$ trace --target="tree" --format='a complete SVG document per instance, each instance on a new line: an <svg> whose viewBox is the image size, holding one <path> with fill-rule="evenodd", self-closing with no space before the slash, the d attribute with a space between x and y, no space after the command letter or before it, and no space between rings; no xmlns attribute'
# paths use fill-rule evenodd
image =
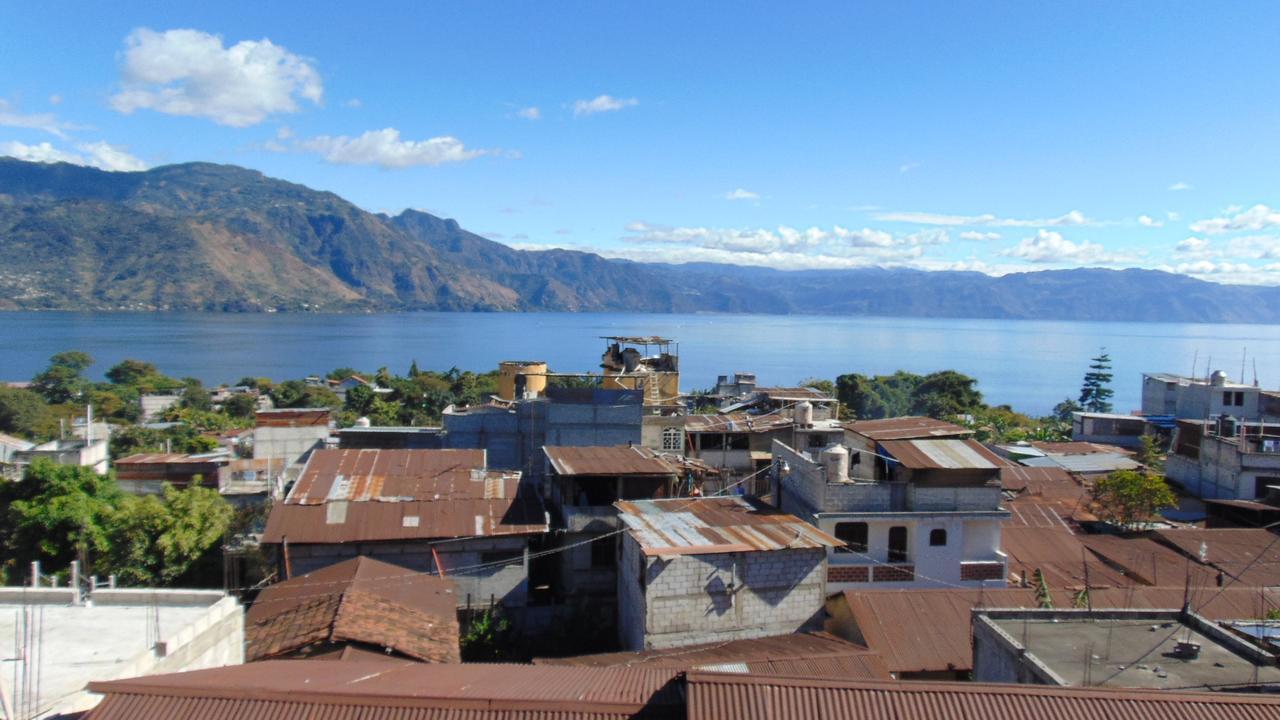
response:
<svg viewBox="0 0 1280 720"><path fill-rule="evenodd" d="M235 509L214 490L194 485L181 491L165 484L162 496L124 496L111 520L112 546L105 567L127 585L172 585L181 580L185 583L208 584L207 576L193 579L190 575L201 565L216 564L216 552L233 519Z"/></svg>
<svg viewBox="0 0 1280 720"><path fill-rule="evenodd" d="M47 369L33 378L32 388L46 399L48 403L57 404L71 402L79 399L90 384L82 375L83 371L93 364L93 358L86 353L78 351L67 351L56 354L50 358L50 364Z"/></svg>
<svg viewBox="0 0 1280 720"><path fill-rule="evenodd" d="M228 398L223 404L222 409L228 415L235 418L253 419L256 414L258 402L258 397L250 393L235 393Z"/></svg>
<svg viewBox="0 0 1280 720"><path fill-rule="evenodd" d="M182 398L179 404L184 408L205 411L210 410L212 406L211 395L199 379L187 377L182 379Z"/></svg>
<svg viewBox="0 0 1280 720"><path fill-rule="evenodd" d="M1079 400L1080 405L1089 412L1102 413L1112 413L1112 405L1110 401L1115 392L1108 386L1112 379L1110 359L1105 348L1102 348L1099 355L1093 358L1084 379Z"/></svg>
<svg viewBox="0 0 1280 720"><path fill-rule="evenodd" d="M1135 529L1162 509L1176 506L1177 498L1163 478L1149 473L1131 470L1118 470L1095 482L1091 492L1095 514L1102 520L1127 529Z"/></svg>
<svg viewBox="0 0 1280 720"><path fill-rule="evenodd" d="M1151 470L1163 471L1163 458L1161 449L1155 437L1151 435L1143 435L1140 439L1140 445L1135 454L1135 460Z"/></svg>
<svg viewBox="0 0 1280 720"><path fill-rule="evenodd" d="M111 538L110 521L121 493L113 478L97 474L89 467L56 465L46 459L38 459L28 467L21 481L16 483L0 483L0 507L3 511L3 526L6 563L14 563L20 568L33 560L40 560L50 567L61 568L78 559L84 561L86 571L93 567L93 563L108 552Z"/></svg>
<svg viewBox="0 0 1280 720"><path fill-rule="evenodd" d="M109 369L105 374L108 380L113 384L131 387L140 392L144 393L175 389L181 386L181 382L168 377L160 373L154 364L140 360L126 359Z"/></svg>
<svg viewBox="0 0 1280 720"><path fill-rule="evenodd" d="M1059 421L1069 423L1073 421L1073 413L1083 410L1079 403L1069 398L1065 398L1063 401L1054 406L1052 413L1053 417Z"/></svg>
<svg viewBox="0 0 1280 720"><path fill-rule="evenodd" d="M0 387L0 431L24 437L39 438L51 437L56 431L58 425L56 416L40 395L28 389Z"/></svg>
<svg viewBox="0 0 1280 720"><path fill-rule="evenodd" d="M951 419L958 415L967 414L982 407L982 395L975 387L977 380L952 370L947 370L926 375L912 391L910 412L939 419Z"/></svg>

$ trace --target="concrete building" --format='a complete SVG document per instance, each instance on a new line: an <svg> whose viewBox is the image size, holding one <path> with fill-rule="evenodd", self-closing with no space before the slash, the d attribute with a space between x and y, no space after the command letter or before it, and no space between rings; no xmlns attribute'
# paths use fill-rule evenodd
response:
<svg viewBox="0 0 1280 720"><path fill-rule="evenodd" d="M159 421L168 409L178 404L182 398L182 394L172 393L149 393L139 396L139 402L140 412L139 423L147 423Z"/></svg>
<svg viewBox="0 0 1280 720"><path fill-rule="evenodd" d="M678 344L672 339L653 336L636 337L630 336L605 336L606 348L601 357L601 367L603 371L601 388L642 391L645 406L682 408L680 386Z"/></svg>
<svg viewBox="0 0 1280 720"><path fill-rule="evenodd" d="M332 423L331 412L328 408L291 408L260 411L256 414L256 422L253 434L253 458L258 459L283 459L294 474L307 460L311 452L324 447L330 435Z"/></svg>
<svg viewBox="0 0 1280 720"><path fill-rule="evenodd" d="M244 613L236 599L218 590L97 589L86 596L73 588L9 587L0 589L0 679L0 710L5 718L45 718L86 711L98 703L99 696L86 690L85 683L240 664L244 657Z"/></svg>
<svg viewBox="0 0 1280 720"><path fill-rule="evenodd" d="M927 439L960 439L971 438L975 432L967 428L943 421L921 416L906 416L902 417L856 421L844 423L844 444L850 452L850 475L868 480L883 479L888 475L888 467L878 443L885 441ZM807 449L791 445L802 450Z"/></svg>
<svg viewBox="0 0 1280 720"><path fill-rule="evenodd" d="M1257 386L1234 382L1223 371L1215 371L1207 378L1196 378L1164 373L1143 373L1142 415L1170 416L1180 419L1204 420L1225 415L1239 420L1280 422L1280 391L1266 391Z"/></svg>
<svg viewBox="0 0 1280 720"><path fill-rule="evenodd" d="M457 582L459 607L484 607L492 601L511 609L525 606L529 594L529 547L549 530L549 519L535 490L522 483L520 472L488 470L482 450L320 450L313 452L300 477L284 501L273 505L261 542L274 550L281 579L314 571L360 555L407 567L413 571L446 574Z"/></svg>
<svg viewBox="0 0 1280 720"><path fill-rule="evenodd" d="M355 426L336 430L339 449L443 449L445 445L444 432L441 427L370 426L366 419L362 419L364 424L359 420Z"/></svg>
<svg viewBox="0 0 1280 720"><path fill-rule="evenodd" d="M808 629L820 629L822 608L826 593L826 550L841 544L836 539L794 517L738 498L718 498L623 501L616 504L627 530L622 536L618 575L619 635L624 650L647 650L783 634Z"/></svg>
<svg viewBox="0 0 1280 720"><path fill-rule="evenodd" d="M194 484L217 489L220 485L222 470L232 462L232 456L223 450L211 453L194 454L160 453L139 453L117 460L115 464L117 482L125 492L140 495L161 494L165 483L181 490Z"/></svg>
<svg viewBox="0 0 1280 720"><path fill-rule="evenodd" d="M1148 423L1142 416L1087 412L1072 412L1072 441L1100 443L1134 449L1141 446L1141 438L1148 433Z"/></svg>
<svg viewBox="0 0 1280 720"><path fill-rule="evenodd" d="M772 442L777 440L792 446L809 450L819 450L840 442L844 436L843 426L836 420L814 418L811 405L803 400L797 407L766 415L752 415L742 412L713 415L691 415L684 418L687 454L718 470L726 485L749 475L760 473L759 482L744 488L746 492L762 495L769 491L767 479L762 472L772 463Z"/></svg>
<svg viewBox="0 0 1280 720"><path fill-rule="evenodd" d="M1000 459L975 441L966 439L879 440L875 456L858 450L863 459L857 476L850 471L850 452L839 444L816 454L801 452L775 440L773 448L775 475L775 503L785 512L795 514L842 541L828 551L828 581L833 591L865 587L928 587L954 585L978 587L984 583L1003 584L1007 575L1007 559L1001 551L1000 524L1011 515L1001 507Z"/></svg>
<svg viewBox="0 0 1280 720"><path fill-rule="evenodd" d="M90 467L98 474L106 474L110 468L108 440L104 438L93 437L87 440L78 438L54 440L36 445L26 450L16 451L10 455L12 464L22 467L30 464L38 459L45 459L59 465Z"/></svg>
<svg viewBox="0 0 1280 720"><path fill-rule="evenodd" d="M1164 690L1252 691L1280 689L1280 674L1276 655L1192 611L1108 610L977 610L972 615L974 681L1065 686L1142 688Z"/></svg>
<svg viewBox="0 0 1280 720"><path fill-rule="evenodd" d="M1178 420L1172 444L1165 463L1166 476L1191 494L1202 499L1255 500L1267 497L1269 486L1280 486L1280 424L1244 423L1221 418L1213 421Z"/></svg>
<svg viewBox="0 0 1280 720"><path fill-rule="evenodd" d="M641 500L673 497L686 494L688 489L677 486L680 478L676 467L648 448L624 445L608 447L544 447L546 467L544 485L545 495L558 527L565 530L558 543L566 549L557 555L559 570L558 587L564 595L593 595L614 600L617 588L617 530L620 525L614 503L620 500ZM602 538L588 543L593 536Z"/></svg>

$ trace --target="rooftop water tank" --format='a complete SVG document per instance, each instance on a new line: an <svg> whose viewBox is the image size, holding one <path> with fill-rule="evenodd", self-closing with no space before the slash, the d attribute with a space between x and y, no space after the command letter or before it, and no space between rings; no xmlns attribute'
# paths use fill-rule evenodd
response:
<svg viewBox="0 0 1280 720"><path fill-rule="evenodd" d="M813 423L813 407L811 403L807 401L802 401L796 405L795 412L795 423L802 427L811 427Z"/></svg>
<svg viewBox="0 0 1280 720"><path fill-rule="evenodd" d="M822 463L826 470L828 483L839 483L848 482L849 478L848 472L849 466L849 453L842 445L836 444L822 451L821 456Z"/></svg>

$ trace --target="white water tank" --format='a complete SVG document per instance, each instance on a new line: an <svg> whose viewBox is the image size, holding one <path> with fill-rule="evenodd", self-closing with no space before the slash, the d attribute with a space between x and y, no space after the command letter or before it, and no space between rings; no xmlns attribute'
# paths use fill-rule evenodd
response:
<svg viewBox="0 0 1280 720"><path fill-rule="evenodd" d="M354 427L361 428L367 428L371 427L371 420L367 417L360 417L354 422Z"/></svg>
<svg viewBox="0 0 1280 720"><path fill-rule="evenodd" d="M1215 386L1222 386L1226 384L1228 380L1227 374L1223 370L1213 371L1211 378L1211 384Z"/></svg>
<svg viewBox="0 0 1280 720"><path fill-rule="evenodd" d="M802 401L796 405L795 414L795 423L802 427L810 427L813 423L813 407L811 403L807 401Z"/></svg>
<svg viewBox="0 0 1280 720"><path fill-rule="evenodd" d="M839 483L848 482L849 478L848 472L849 468L849 453L842 445L836 444L822 451L821 459L826 471L827 483Z"/></svg>

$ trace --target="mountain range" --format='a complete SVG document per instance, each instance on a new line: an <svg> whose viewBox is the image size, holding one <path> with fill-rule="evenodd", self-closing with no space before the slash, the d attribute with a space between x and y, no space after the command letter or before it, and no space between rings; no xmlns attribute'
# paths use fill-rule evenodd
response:
<svg viewBox="0 0 1280 720"><path fill-rule="evenodd" d="M394 216L367 212L340 197L235 166L197 163L164 166L141 172L111 172L63 163L45 164L0 157L0 310L390 311L395 310L528 311L734 312L918 317L1280 323L1280 288L1215 284L1161 271L1088 269L1038 271L994 277L980 273L883 269L785 271L733 265L640 263L571 250L519 251L462 229L457 222L410 209Z"/></svg>

